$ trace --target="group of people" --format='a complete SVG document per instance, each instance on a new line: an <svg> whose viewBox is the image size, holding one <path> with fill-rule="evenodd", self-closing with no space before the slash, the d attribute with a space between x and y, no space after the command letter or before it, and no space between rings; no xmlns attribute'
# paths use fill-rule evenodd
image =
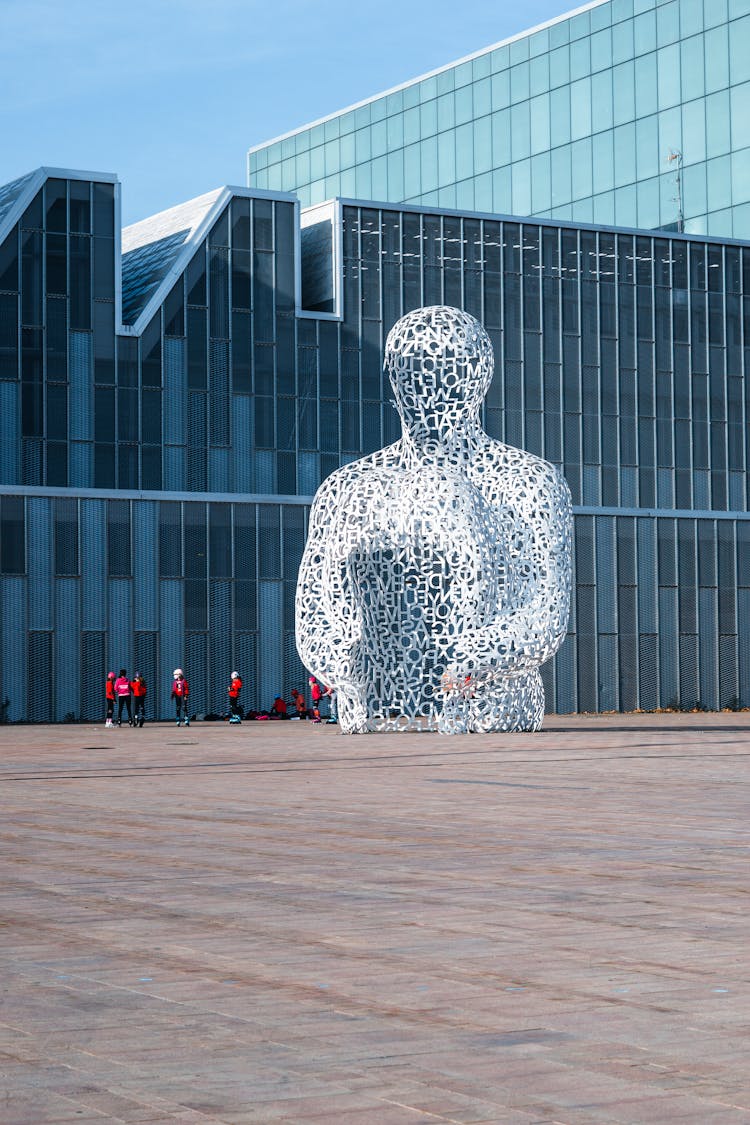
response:
<svg viewBox="0 0 750 1125"><path fill-rule="evenodd" d="M125 669L121 669L117 677L113 671L108 673L106 683L106 727L122 726L123 710L127 715L128 724L132 727L143 727L145 720L146 681L139 671L131 681ZM329 709L328 723L337 723L336 694L332 688L321 685L313 675L309 679L312 708L308 710L304 695L296 689L292 689L292 705L299 719L310 719L314 723L321 723L321 705L324 699L328 699ZM188 702L190 691L188 682L182 669L177 667L173 673L171 696L174 701L176 725L190 726ZM240 695L244 684L238 671L232 671L227 689L230 709L229 718L230 723L240 723L244 714L240 705ZM266 713L249 712L246 717L290 718L287 703L279 693L275 699L270 711ZM115 720L115 704L117 704L117 717Z"/></svg>
<svg viewBox="0 0 750 1125"><path fill-rule="evenodd" d="M144 677L137 671L133 680L128 679L127 671L123 667L117 677L113 671L108 673L106 683L106 727L122 726L123 709L127 712L128 724L132 727L143 727L145 720L145 702L147 687ZM115 702L117 706L117 719L114 718Z"/></svg>
<svg viewBox="0 0 750 1125"><path fill-rule="evenodd" d="M123 667L117 676L112 671L107 674L105 694L106 698L106 727L122 726L123 711L126 711L128 726L142 728L145 722L145 704L147 692L147 684L142 674L137 671L132 681ZM184 721L186 727L190 724L188 708L189 686L182 669L174 669L171 696L175 700L177 725ZM117 705L117 716L115 719L115 705Z"/></svg>
<svg viewBox="0 0 750 1125"><path fill-rule="evenodd" d="M305 719L310 718L313 723L322 723L321 708L324 700L328 700L329 714L326 723L337 723L336 693L333 688L320 684L314 676L310 676L309 680L312 708L308 711L303 694L296 689L292 689L293 702L298 718Z"/></svg>

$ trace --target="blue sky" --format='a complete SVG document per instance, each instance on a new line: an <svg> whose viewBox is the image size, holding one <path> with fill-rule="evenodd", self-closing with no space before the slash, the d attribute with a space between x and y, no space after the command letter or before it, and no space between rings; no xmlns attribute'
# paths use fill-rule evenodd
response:
<svg viewBox="0 0 750 1125"><path fill-rule="evenodd" d="M575 0L494 0L382 0L368 5L346 0L131 0L128 4L95 0L0 0L0 184L42 165L117 173L123 185L123 222L127 224L223 184L244 184L246 149L575 8Z"/></svg>

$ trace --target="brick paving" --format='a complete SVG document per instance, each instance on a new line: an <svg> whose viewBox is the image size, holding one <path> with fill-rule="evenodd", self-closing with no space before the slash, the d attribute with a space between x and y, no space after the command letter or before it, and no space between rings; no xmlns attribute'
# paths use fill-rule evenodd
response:
<svg viewBox="0 0 750 1125"><path fill-rule="evenodd" d="M342 739L334 727L298 723L165 725L109 731L100 726L0 727L0 1122L5 1125L116 1121L148 1125L318 1122L327 1125L425 1125L436 1122L581 1125L750 1124L749 714L551 717L539 736L378 735Z"/></svg>

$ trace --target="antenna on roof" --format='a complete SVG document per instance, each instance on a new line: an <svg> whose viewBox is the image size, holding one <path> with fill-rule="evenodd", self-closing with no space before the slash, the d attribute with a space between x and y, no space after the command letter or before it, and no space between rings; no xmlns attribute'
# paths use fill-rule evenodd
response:
<svg viewBox="0 0 750 1125"><path fill-rule="evenodd" d="M668 163L676 163L675 184L676 182L676 195L672 197L672 201L677 203L678 207L677 229L679 233L684 233L684 216L682 194L681 172L683 156L681 151L670 149L667 158Z"/></svg>

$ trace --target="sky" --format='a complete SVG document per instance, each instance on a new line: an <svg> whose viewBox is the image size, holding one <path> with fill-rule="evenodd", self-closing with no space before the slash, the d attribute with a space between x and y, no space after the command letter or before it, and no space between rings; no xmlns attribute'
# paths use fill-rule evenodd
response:
<svg viewBox="0 0 750 1125"><path fill-rule="evenodd" d="M576 0L394 0L360 3L355 0L128 0L0 0L0 185L42 165L117 174L122 184L122 216L124 226L221 185L245 185L247 149L577 8Z"/></svg>

